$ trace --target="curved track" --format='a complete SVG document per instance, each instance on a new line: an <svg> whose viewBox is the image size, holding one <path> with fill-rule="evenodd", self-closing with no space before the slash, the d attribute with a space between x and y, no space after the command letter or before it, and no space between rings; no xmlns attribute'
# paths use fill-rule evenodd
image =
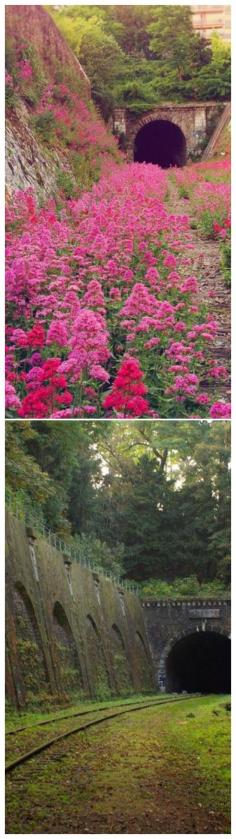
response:
<svg viewBox="0 0 236 839"><path fill-rule="evenodd" d="M113 706L109 703L104 704L99 707L96 707L84 710L75 711L74 713L70 713L64 714L59 717L58 715L53 717L48 718L45 720L36 721L32 724L15 728L8 731L6 731L6 737L11 736L25 731L34 729L41 726L49 725L54 722L60 723L61 721L79 716L84 716L92 713L96 713L101 711L108 710ZM112 707L116 708L123 707L121 708L128 707L127 708L131 705L138 704L138 700L136 703L132 700L128 702L118 702ZM140 707L146 703L144 699L139 702ZM156 696L154 696L152 702L155 703L157 702ZM151 700L149 696L150 705L151 704Z"/></svg>
<svg viewBox="0 0 236 839"><path fill-rule="evenodd" d="M143 710L155 706L180 702L185 702L197 697L200 694L195 694L190 696L183 696L172 699L162 699L150 701L147 703L137 703L131 707L122 706L122 710L117 710L118 705L114 708L107 709L108 713L98 718L89 720L53 737L46 741L42 742L31 750L20 755L6 764L5 769L6 773L11 771L18 766L29 760L43 751L48 749L56 743L67 738L75 733L81 732L89 728L118 717L122 715L132 713L139 710ZM68 716L75 717L81 715L100 713L98 708L97 711L76 712L75 714ZM58 722L69 717L67 716L59 719ZM29 726L25 728L31 728L35 726ZM52 718L49 722L53 722Z"/></svg>

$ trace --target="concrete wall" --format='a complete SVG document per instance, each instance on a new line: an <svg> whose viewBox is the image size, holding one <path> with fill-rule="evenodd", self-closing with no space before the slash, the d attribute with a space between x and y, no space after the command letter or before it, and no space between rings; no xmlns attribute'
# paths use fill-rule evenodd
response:
<svg viewBox="0 0 236 839"><path fill-rule="evenodd" d="M135 594L117 587L106 577L93 572L76 562L67 567L62 555L43 538L7 512L6 533L6 600L7 696L19 707L36 699L40 702L73 696L107 698L113 695L125 695L154 689L152 665L141 605Z"/></svg>
<svg viewBox="0 0 236 839"><path fill-rule="evenodd" d="M192 598L188 601L161 601L147 600L142 604L145 623L150 645L155 674L156 687L160 689L165 683L166 661L170 651L177 641L196 632L213 632L230 637L230 622L231 604L229 600L199 600Z"/></svg>

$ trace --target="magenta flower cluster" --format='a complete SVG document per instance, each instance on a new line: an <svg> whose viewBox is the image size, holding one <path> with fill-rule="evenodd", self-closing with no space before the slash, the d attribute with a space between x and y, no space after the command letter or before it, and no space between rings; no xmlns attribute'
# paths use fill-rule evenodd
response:
<svg viewBox="0 0 236 839"><path fill-rule="evenodd" d="M222 401L217 389L227 376L227 369L214 365L211 348L217 334L218 324L197 302L199 281L191 269L191 230L188 216L172 214L166 207L164 201L167 185L167 174L156 166L135 164L120 166L113 165L113 169L78 200L67 201L59 212L52 201L39 209L31 191L17 192L7 207L6 279L7 335L6 369L7 373L6 404L9 415L33 417L191 416L228 417L229 405ZM215 398L210 398L204 383L210 378L214 382Z"/></svg>

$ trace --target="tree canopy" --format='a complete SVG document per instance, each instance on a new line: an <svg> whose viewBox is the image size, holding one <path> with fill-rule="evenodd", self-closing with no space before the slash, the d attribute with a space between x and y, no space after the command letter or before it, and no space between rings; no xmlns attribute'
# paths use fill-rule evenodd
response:
<svg viewBox="0 0 236 839"><path fill-rule="evenodd" d="M200 584L216 580L224 587L230 583L230 457L229 424L225 422L163 422L133 421L116 423L91 421L86 423L34 422L7 423L6 444L6 475L7 501L11 505L14 498L22 512L29 511L71 544L78 547L79 555L95 556L100 564L124 576L141 582L158 579L170 584L176 579L192 577Z"/></svg>
<svg viewBox="0 0 236 839"><path fill-rule="evenodd" d="M137 113L166 100L179 102L187 100L216 99L230 98L230 48L215 34L210 42L192 29L191 6L121 6L62 6L47 7L60 29L84 67L91 81L93 97L101 109L104 117L108 117L114 106L126 106Z"/></svg>

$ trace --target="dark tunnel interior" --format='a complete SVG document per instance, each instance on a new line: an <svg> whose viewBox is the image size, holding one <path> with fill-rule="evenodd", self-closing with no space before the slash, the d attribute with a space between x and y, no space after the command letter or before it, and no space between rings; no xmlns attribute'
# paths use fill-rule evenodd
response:
<svg viewBox="0 0 236 839"><path fill-rule="evenodd" d="M157 164L163 168L167 168L171 166L176 166L180 167L186 165L186 142L184 134L178 126L167 120L156 120L148 123L140 129L135 139L134 150L134 162L143 162Z"/></svg>
<svg viewBox="0 0 236 839"><path fill-rule="evenodd" d="M214 693L230 693L231 681L231 642L226 636L213 632L201 631L187 636L183 638L174 645L168 656L166 666L166 689L168 693L174 691L178 692L185 691L189 692Z"/></svg>

